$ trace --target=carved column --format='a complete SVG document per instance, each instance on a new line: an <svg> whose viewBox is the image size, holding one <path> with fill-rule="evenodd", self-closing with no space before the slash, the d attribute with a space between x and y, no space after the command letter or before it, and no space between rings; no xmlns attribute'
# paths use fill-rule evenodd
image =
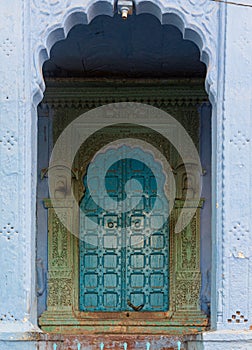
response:
<svg viewBox="0 0 252 350"><path fill-rule="evenodd" d="M49 200L44 200L45 206L49 210L48 221L49 225L48 230L48 251L49 263L48 269L49 273L48 280L48 286L49 292L47 300L47 305L48 311L52 310L61 312L64 310L68 311L71 310L72 300L73 281L72 278L73 261L72 252L72 242L71 235L61 221L55 211L51 201ZM67 217L69 210L73 210L70 202L68 207L62 207L60 201L58 203L59 207L58 211L62 216Z"/></svg>
<svg viewBox="0 0 252 350"><path fill-rule="evenodd" d="M50 326L56 322L64 323L71 319L73 307L75 303L74 298L74 292L77 288L75 285L74 272L77 276L79 271L75 271L74 254L78 255L77 251L73 249L76 237L71 233L74 232L74 225L78 225L78 218L76 218L73 201L67 199L67 194L70 184L67 184L66 178L63 173L69 169L64 170L60 168L60 176L56 178L54 190L54 196L53 200L49 199L44 199L44 204L48 211L48 286L47 309L40 319L40 324L50 330ZM58 171L56 167L49 171ZM72 227L72 232L68 229Z"/></svg>
<svg viewBox="0 0 252 350"><path fill-rule="evenodd" d="M195 208L195 213L192 219L186 227L180 233L175 233L174 228L181 211L185 204L184 199L176 199L172 216L171 235L172 244L171 245L171 257L174 266L173 285L173 293L174 297L172 306L176 316L180 316L185 318L187 313L198 314L197 320L200 315L203 316L200 310L200 305L199 300L201 284L200 261L200 210L203 205L203 199L198 202L192 199L188 203L186 208L185 206L182 220L188 222L187 216L192 208Z"/></svg>

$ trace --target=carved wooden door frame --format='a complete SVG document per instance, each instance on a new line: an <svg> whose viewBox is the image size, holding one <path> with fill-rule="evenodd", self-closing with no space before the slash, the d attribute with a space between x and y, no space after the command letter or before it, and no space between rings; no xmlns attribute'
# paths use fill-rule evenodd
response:
<svg viewBox="0 0 252 350"><path fill-rule="evenodd" d="M79 274L79 267L78 238L67 231L56 215L50 199L45 200L45 206L48 210L48 241L49 271L47 309L40 319L40 324L44 330L48 331L69 333L74 332L89 333L91 329L95 332L108 333L112 332L127 333L138 333L141 326L141 333L180 333L181 331L194 332L195 328L202 331L207 324L207 320L200 310L200 305L199 301L201 284L200 263L200 209L203 205L203 199L199 203L192 199L189 205L195 208L196 212L191 222L182 232L175 234L175 223L184 204L183 193L183 184L186 176L185 165L176 163L175 175L178 188L177 197L170 218L170 304L168 312L146 312L142 313L128 312L111 313L97 312L79 312L79 288L78 284ZM112 141L118 139L118 131L121 138L128 138L134 131L134 137L139 139L146 140L162 152L165 158L170 156L170 146L167 140L158 135L146 133L139 129L124 129L120 126L109 132L102 130L103 134L94 135L85 142L80 149L75 159L74 170L66 168L61 170L75 174L72 179L78 201L83 195L84 191L82 178L91 159L100 148ZM62 202L59 197L53 204L57 203L57 213L67 218L69 210L75 209L72 201L67 202L65 198L63 203L69 203L62 208ZM169 110L181 107L189 109L198 118L196 106L191 106L191 97L187 107L180 93L179 98L184 102L179 106L172 106L172 103L168 103L166 108L163 100L162 107ZM71 225L75 225L74 231L78 233L78 212ZM62 188L63 175L59 181L59 187ZM67 193L69 184L65 184L65 193ZM197 179L191 179L193 184ZM55 194L58 191L56 183ZM174 101L174 94L170 99ZM195 94L197 99L199 95ZM193 167L193 164L187 165Z"/></svg>

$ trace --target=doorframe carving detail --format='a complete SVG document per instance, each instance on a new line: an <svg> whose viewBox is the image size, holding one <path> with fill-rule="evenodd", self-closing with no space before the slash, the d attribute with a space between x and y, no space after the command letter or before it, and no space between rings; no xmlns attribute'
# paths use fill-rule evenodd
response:
<svg viewBox="0 0 252 350"><path fill-rule="evenodd" d="M196 213L191 222L183 231L177 234L173 231L181 209L184 205L183 192L182 187L177 193L174 208L170 216L170 304L168 312L135 313L131 312L110 313L98 312L80 312L78 308L79 303L78 286L79 273L78 264L78 238L68 232L64 226L59 224L50 199L45 200L45 207L49 210L48 235L49 261L49 282L48 307L40 319L40 324L45 331L62 332L90 332L90 326L95 331L103 333L114 331L115 326L119 333L137 333L141 323L141 332L150 332L164 334L185 331L192 332L196 329L201 330L205 329L208 324L207 317L201 313L199 303L201 283L200 264L200 211L203 206L203 200L198 203L191 198L190 206L197 208ZM96 153L104 146L118 139L118 131L116 127L111 131L103 132L103 136L94 134L92 138L87 139L81 147L75 159L74 170L66 168L61 170L61 177L55 185L55 197L59 198L56 202L63 216L68 217L68 211L73 209L73 203L65 200L71 184L64 183L64 172L71 172L76 195L79 202L83 195L84 189L82 180L88 165ZM170 152L170 145L164 137L155 135L144 134L142 130L134 130L134 138L140 138L139 145L144 139L156 148L169 160ZM183 186L186 172L183 164L173 160L175 178L179 188ZM194 117L198 118L198 113L195 105L185 105L181 102L180 109L189 111L190 117L195 109ZM132 130L126 127L124 131L120 130L120 138L132 137ZM198 179L192 179L191 183L195 184ZM79 222L77 217L72 226ZM168 104L169 108L175 108ZM59 199L63 196L64 200Z"/></svg>

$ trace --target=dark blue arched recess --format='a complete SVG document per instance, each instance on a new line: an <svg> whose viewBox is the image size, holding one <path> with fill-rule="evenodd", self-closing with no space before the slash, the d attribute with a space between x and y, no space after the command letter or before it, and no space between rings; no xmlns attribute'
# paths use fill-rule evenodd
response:
<svg viewBox="0 0 252 350"><path fill-rule="evenodd" d="M113 311L132 310L136 307L141 306L141 311L168 311L169 301L169 230L166 215L168 208L168 203L163 191L165 178L160 164L153 160L153 156L137 148L147 162L134 158L134 153L130 147L122 146L125 156L118 160L118 152L122 154L122 149L114 149L98 155L98 166L96 175L89 179L96 190L92 197L88 188L87 177L84 178L85 194L80 205L80 240L79 247L80 269L80 277L79 303L81 311ZM115 159L115 162L111 165L106 173L105 180L106 195L102 194L100 172L99 166L105 166L106 159ZM129 210L122 207L125 199L138 202L136 206ZM135 182L129 183L133 179L138 181L138 186L134 186ZM141 183L142 192L138 190ZM161 184L161 189L157 189ZM114 198L111 203L110 198Z"/></svg>

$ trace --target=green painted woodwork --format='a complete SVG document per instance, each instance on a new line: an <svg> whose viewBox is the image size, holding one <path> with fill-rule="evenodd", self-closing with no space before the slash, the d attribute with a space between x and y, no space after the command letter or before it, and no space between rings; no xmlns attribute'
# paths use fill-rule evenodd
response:
<svg viewBox="0 0 252 350"><path fill-rule="evenodd" d="M169 262L168 255L169 246L168 224L163 215L168 209L167 201L163 192L158 197L157 192L157 183L153 173L149 167L136 159L126 157L132 150L123 145L119 150L110 150L95 157L100 164L106 164L106 158L115 159L123 153L125 158L114 163L107 171L105 181L107 193L113 200L113 207L106 211L97 205L90 194L87 182L85 177L84 184L86 191L80 206L80 241L79 245L80 253L80 310L87 311L112 311L133 310L128 304L140 306L142 311L164 311L168 309L169 282L168 275ZM143 193L139 198L139 189L131 186L127 200L139 202L132 210L128 211L121 206L126 196L125 187L126 183L132 179L137 180L143 189ZM149 160L151 165L157 167L157 174L162 174L161 165L155 162L152 156L145 153L139 149L135 151L142 154L142 159ZM101 186L98 176L92 180L97 188L95 200L102 204L106 202L106 198L100 197ZM156 201L158 203L153 213L153 208ZM164 173L161 185L164 187Z"/></svg>
<svg viewBox="0 0 252 350"><path fill-rule="evenodd" d="M59 219L55 212L50 199L44 201L45 208L48 208L48 260L49 264L48 269L48 287L47 310L61 310L61 312L68 312L72 310L72 304L74 292L73 267L73 238ZM68 220L68 211L73 209L73 204L70 200L67 207L62 207L60 200L57 200L60 214Z"/></svg>
<svg viewBox="0 0 252 350"><path fill-rule="evenodd" d="M177 219L184 204L183 193L183 186L185 173L179 157L169 143L159 135L141 129L129 127L114 127L109 130L103 130L87 140L80 149L73 165L76 174L72 180L76 197L80 202L86 192L83 181L88 165L96 153L106 144L119 138L132 137L137 139L146 140L155 147L166 157L173 168L177 186L177 195L169 221L169 240L163 245L169 248L169 262L167 266L167 272L169 266L169 285L167 286L169 306L167 311L154 310L150 307L144 312L128 311L127 306L122 307L116 312L105 312L80 310L80 301L81 295L79 281L81 266L80 254L82 247L77 238L68 232L58 219L49 199L45 199L45 206L48 211L48 286L47 309L40 318L39 323L45 331L73 333L78 332L85 334L90 332L109 333L116 331L120 333L139 333L139 326L142 334L177 334L201 331L207 324L207 320L200 310L199 300L201 283L200 264L200 211L203 201L199 204L192 199L188 205L196 208L196 212L190 224L182 232L175 234L174 230ZM148 82L127 87L118 82L116 86L104 82L91 84L82 82L77 88L74 83L68 83L52 82L47 89L44 101L50 113L54 113L53 139L56 140L61 131L75 118L89 109L96 107L102 104L129 100L144 103L150 103L172 114L185 128L192 137L197 147L199 138L199 119L197 105L207 99L201 83L193 82L174 82L156 83L148 87ZM68 215L69 211L75 210L75 220L70 223L75 230L79 230L79 214L71 201L61 200L55 190L58 206L65 220L69 220ZM103 280L102 286L115 285L115 275ZM67 196L70 184L65 184L65 189L62 193ZM87 286L96 283L91 275ZM161 245L160 240L153 237L154 244ZM62 173L62 177L59 181L61 190L64 176ZM138 281L131 284L142 283L140 276ZM68 150L63 149L62 158ZM163 310L168 308L163 305Z"/></svg>

